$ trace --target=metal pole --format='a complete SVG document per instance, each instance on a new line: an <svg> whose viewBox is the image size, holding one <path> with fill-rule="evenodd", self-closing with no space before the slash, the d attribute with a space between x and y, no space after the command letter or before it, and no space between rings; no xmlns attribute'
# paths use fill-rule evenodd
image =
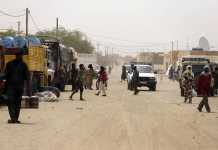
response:
<svg viewBox="0 0 218 150"><path fill-rule="evenodd" d="M59 20L60 19L56 18L56 38L58 38L58 34L59 24Z"/></svg>
<svg viewBox="0 0 218 150"><path fill-rule="evenodd" d="M177 39L177 52L179 49L179 43Z"/></svg>
<svg viewBox="0 0 218 150"><path fill-rule="evenodd" d="M29 17L28 19L29 15L29 10L30 9L26 8L26 36L28 36L28 25Z"/></svg>
<svg viewBox="0 0 218 150"><path fill-rule="evenodd" d="M172 40L172 45L171 58L171 62L173 65L173 54L174 46L174 42Z"/></svg>
<svg viewBox="0 0 218 150"><path fill-rule="evenodd" d="M16 22L18 23L18 29L17 34L20 35L20 28L21 22L20 21Z"/></svg>
<svg viewBox="0 0 218 150"><path fill-rule="evenodd" d="M97 52L96 52L98 55L99 51L100 43L97 43Z"/></svg>
<svg viewBox="0 0 218 150"><path fill-rule="evenodd" d="M57 44L57 49L58 47L57 52L57 67L56 70L61 64L61 59L60 52L60 48ZM56 38L59 45L58 35L59 25L59 19L57 16L56 21Z"/></svg>

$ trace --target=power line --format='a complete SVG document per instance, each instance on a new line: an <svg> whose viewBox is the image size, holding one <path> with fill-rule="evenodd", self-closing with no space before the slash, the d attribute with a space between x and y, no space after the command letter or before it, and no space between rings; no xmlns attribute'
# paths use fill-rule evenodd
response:
<svg viewBox="0 0 218 150"><path fill-rule="evenodd" d="M36 31L37 29L39 33L40 29L36 22L30 12L29 14L33 24L36 29Z"/></svg>
<svg viewBox="0 0 218 150"><path fill-rule="evenodd" d="M138 47L151 46L151 45L154 46L166 45L169 43L162 43L146 42L140 42L132 41L124 39L117 38L109 36L102 35L96 34L94 34L90 32L83 32L93 37L99 37L103 39L106 39L114 41L124 42L133 43ZM81 30L82 32L84 31L80 28L77 29ZM133 46L135 45L131 46L131 47L135 47ZM125 46L128 47L130 46Z"/></svg>
<svg viewBox="0 0 218 150"><path fill-rule="evenodd" d="M135 49L133 50L140 49L146 49L150 48L157 49L164 49L164 45L158 45L160 46L154 45L127 45L117 44L112 42L108 42L96 40L92 39L92 41L93 41L100 44L100 45L109 46L115 47L121 49L131 50L132 48L132 50Z"/></svg>
<svg viewBox="0 0 218 150"><path fill-rule="evenodd" d="M17 15L13 15L2 10L0 10L0 13L6 16L13 17L21 17L25 15L25 13Z"/></svg>

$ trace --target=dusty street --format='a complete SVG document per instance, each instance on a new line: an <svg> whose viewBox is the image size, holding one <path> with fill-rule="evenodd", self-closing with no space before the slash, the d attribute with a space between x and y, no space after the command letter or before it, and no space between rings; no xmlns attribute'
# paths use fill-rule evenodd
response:
<svg viewBox="0 0 218 150"><path fill-rule="evenodd" d="M107 93L107 97L93 95L95 91L85 91L85 102L78 101L80 95L76 95L73 101L68 100L69 92L62 93L60 102L50 103L41 102L39 110L22 110L20 119L24 124L11 125L7 124L8 116L7 107L0 108L0 149L3 150L91 150L218 150L218 97L209 99L213 113L208 114L204 112L199 113L196 108L201 98L194 98L193 104L184 104L182 99L179 94L178 84L167 79L158 82L158 87L156 92L142 91L135 97L132 92L128 91L125 83L120 83L120 73L116 68L110 78L109 87Z"/></svg>

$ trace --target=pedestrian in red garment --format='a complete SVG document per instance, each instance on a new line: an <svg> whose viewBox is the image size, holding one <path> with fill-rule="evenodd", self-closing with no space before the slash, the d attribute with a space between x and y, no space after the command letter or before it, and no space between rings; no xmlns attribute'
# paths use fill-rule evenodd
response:
<svg viewBox="0 0 218 150"><path fill-rule="evenodd" d="M212 89L211 86L212 76L209 69L209 66L205 66L204 69L204 70L201 74L198 80L198 94L203 97L203 98L198 107L199 112L201 112L203 107L205 106L206 109L208 113L211 112L210 105L209 107L208 100L208 96L210 96L211 90Z"/></svg>
<svg viewBox="0 0 218 150"><path fill-rule="evenodd" d="M107 82L108 79L107 74L104 67L102 65L98 74L99 85L99 89L97 93L96 94L98 97L101 92L102 92L103 95L101 96L106 96L106 92Z"/></svg>

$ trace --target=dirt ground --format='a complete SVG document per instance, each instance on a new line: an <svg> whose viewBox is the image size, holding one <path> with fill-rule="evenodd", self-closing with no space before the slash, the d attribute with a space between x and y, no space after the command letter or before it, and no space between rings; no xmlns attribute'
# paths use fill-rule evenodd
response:
<svg viewBox="0 0 218 150"><path fill-rule="evenodd" d="M218 97L209 98L210 105L213 112L208 114L204 112L199 113L196 108L201 98L194 98L193 104L184 104L179 92L178 83L170 81L165 78L162 81L158 80L157 92L141 91L136 97L132 92L128 91L125 83L120 83L120 68L115 68L110 78L109 85L107 93L107 97L98 96L94 95L95 91L85 91L85 102L79 101L79 95L74 96L74 101L68 100L70 92L62 93L61 97L59 102L49 103L44 102L40 103L40 108L36 110L22 109L20 119L23 124L7 124L8 117L8 112L6 107L0 108L0 150L91 150L218 150Z"/></svg>

